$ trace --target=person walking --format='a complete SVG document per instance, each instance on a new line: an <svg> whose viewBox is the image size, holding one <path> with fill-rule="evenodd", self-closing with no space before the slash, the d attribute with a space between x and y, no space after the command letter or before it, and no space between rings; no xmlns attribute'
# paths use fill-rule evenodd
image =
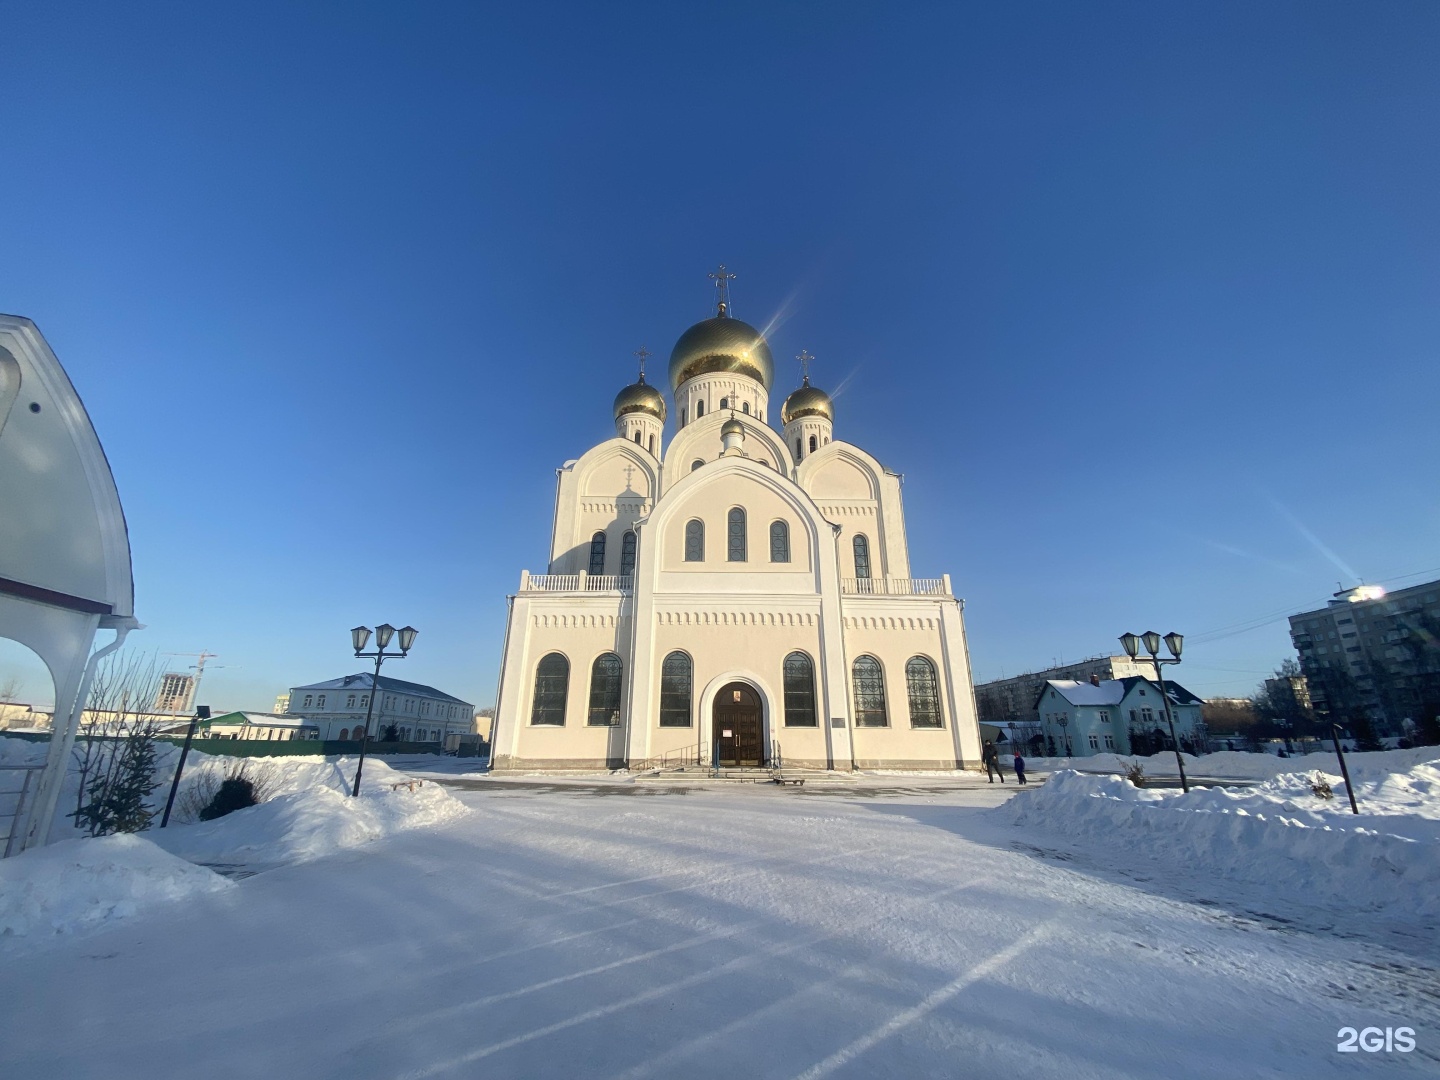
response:
<svg viewBox="0 0 1440 1080"><path fill-rule="evenodd" d="M1026 764L1023 757L1018 750L1014 753L1013 766L1018 783L1022 785L1027 784L1025 773Z"/></svg>
<svg viewBox="0 0 1440 1080"><path fill-rule="evenodd" d="M1004 783L1003 773L1000 763L997 749L992 741L987 740L982 751L982 760L985 765L989 782L994 783L995 775L999 774L1000 782Z"/></svg>

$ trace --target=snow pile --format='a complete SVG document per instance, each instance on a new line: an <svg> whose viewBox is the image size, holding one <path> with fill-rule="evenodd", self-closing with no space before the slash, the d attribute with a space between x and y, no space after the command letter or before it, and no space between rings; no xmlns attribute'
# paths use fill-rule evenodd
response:
<svg viewBox="0 0 1440 1080"><path fill-rule="evenodd" d="M172 856L141 836L122 834L100 838L63 841L0 861L0 948L11 946L14 938L35 938L73 933L126 917L153 906L232 887L232 883L216 873Z"/></svg>
<svg viewBox="0 0 1440 1080"><path fill-rule="evenodd" d="M470 812L439 785L404 777L379 760L367 759L360 798L349 797L355 762L353 758L329 762L322 759L267 758L247 760L245 776L271 784L272 797L259 805L238 811L214 821L176 827L174 820L168 829L151 835L167 850L195 862L259 866L307 861L409 829L446 823ZM228 769L233 763L212 759L205 768Z"/></svg>
<svg viewBox="0 0 1440 1080"><path fill-rule="evenodd" d="M1338 772L1337 758L1327 743L1327 749L1321 752L1282 758L1272 754L1237 751L1223 751L1200 756L1181 754L1188 776L1244 780L1264 780L1288 773L1317 769ZM1150 757L1104 753L1085 757L1063 758L1026 757L1027 769L1040 772L1074 769L1084 772L1123 775L1131 762L1138 761L1148 776L1177 777L1178 773L1174 752L1167 751ZM1346 761L1352 775L1386 773L1404 770L1440 757L1440 748L1430 747L1374 752L1346 752ZM1009 771L1010 757L1002 752L1001 763Z"/></svg>
<svg viewBox="0 0 1440 1080"><path fill-rule="evenodd" d="M1341 778L1313 770L1278 775L1255 787L1244 789L1137 789L1124 778L1059 771L1040 789L1021 793L994 813L1016 825L1043 828L1126 851L1140 859L1153 859L1277 888L1327 904L1421 916L1440 916L1440 759L1435 748L1427 748L1431 760L1391 773L1379 762L1359 762L1351 768L1362 815L1352 815ZM1313 794L1312 781L1318 774L1330 783L1335 796L1327 801ZM1376 758L1417 750L1355 756Z"/></svg>

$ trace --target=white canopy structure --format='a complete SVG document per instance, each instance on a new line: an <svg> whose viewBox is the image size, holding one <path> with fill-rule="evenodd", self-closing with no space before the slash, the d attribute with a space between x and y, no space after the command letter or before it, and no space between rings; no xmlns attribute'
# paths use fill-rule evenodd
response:
<svg viewBox="0 0 1440 1080"><path fill-rule="evenodd" d="M20 849L42 845L49 833L67 763L95 667L101 657L119 647L130 630L139 627L133 616L133 583L127 527L111 470L88 414L62 366L33 322L23 317L0 315L0 635L29 647L45 662L54 684L55 718L47 761L36 798L16 827L24 837ZM91 651L98 628L115 630L115 639L93 655Z"/></svg>

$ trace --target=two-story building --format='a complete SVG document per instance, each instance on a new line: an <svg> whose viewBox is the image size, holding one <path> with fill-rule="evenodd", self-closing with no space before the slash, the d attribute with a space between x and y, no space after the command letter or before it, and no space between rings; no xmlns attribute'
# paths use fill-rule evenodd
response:
<svg viewBox="0 0 1440 1080"><path fill-rule="evenodd" d="M475 706L429 686L381 676L378 681L380 692L372 713L370 699L376 679L372 673L363 673L291 688L286 715L291 718L302 718L318 731L321 740L358 740L365 731L368 712L371 738L386 738L392 725L399 741L442 742L447 735L472 733Z"/></svg>
<svg viewBox="0 0 1440 1080"><path fill-rule="evenodd" d="M1154 680L1138 676L1115 680L1101 680L1098 676L1084 682L1069 680L1047 680L1035 703L1049 756L1089 756L1102 753L1137 754L1146 755L1173 748L1159 686ZM1190 753L1206 752L1201 712L1203 701L1180 685L1167 679L1165 685L1181 750Z"/></svg>

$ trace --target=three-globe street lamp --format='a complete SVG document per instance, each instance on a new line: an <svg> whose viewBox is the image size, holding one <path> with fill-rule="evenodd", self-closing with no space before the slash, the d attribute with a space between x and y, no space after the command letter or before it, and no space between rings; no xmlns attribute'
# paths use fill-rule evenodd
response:
<svg viewBox="0 0 1440 1080"><path fill-rule="evenodd" d="M368 627L360 626L351 630L354 655L358 658L375 658L375 667L372 688L368 698L366 721L360 737L361 746L351 797L358 797L366 750L371 734L371 723L376 699L380 691L379 677L382 663L385 659L404 658L412 647L418 631L409 625L398 630L387 623L376 627L374 633L377 649L372 652L364 652L372 633ZM398 632L399 652L387 652L386 647Z"/></svg>
<svg viewBox="0 0 1440 1080"><path fill-rule="evenodd" d="M1126 653L1132 660L1138 659L1139 645L1143 643L1149 659L1155 668L1165 714L1171 736L1183 792L1188 793L1188 784L1167 691L1163 677L1162 664L1178 664L1183 646L1183 635L1173 632L1165 635L1164 642L1172 658L1162 658L1158 655L1161 639L1157 633L1149 631L1138 637L1132 633L1123 634L1119 639Z"/></svg>
<svg viewBox="0 0 1440 1080"><path fill-rule="evenodd" d="M1068 726L1069 720L1068 716L1061 714L1056 717L1056 722L1060 725L1062 732L1062 737L1061 741L1063 750L1066 757L1073 757L1073 749L1068 738Z"/></svg>

